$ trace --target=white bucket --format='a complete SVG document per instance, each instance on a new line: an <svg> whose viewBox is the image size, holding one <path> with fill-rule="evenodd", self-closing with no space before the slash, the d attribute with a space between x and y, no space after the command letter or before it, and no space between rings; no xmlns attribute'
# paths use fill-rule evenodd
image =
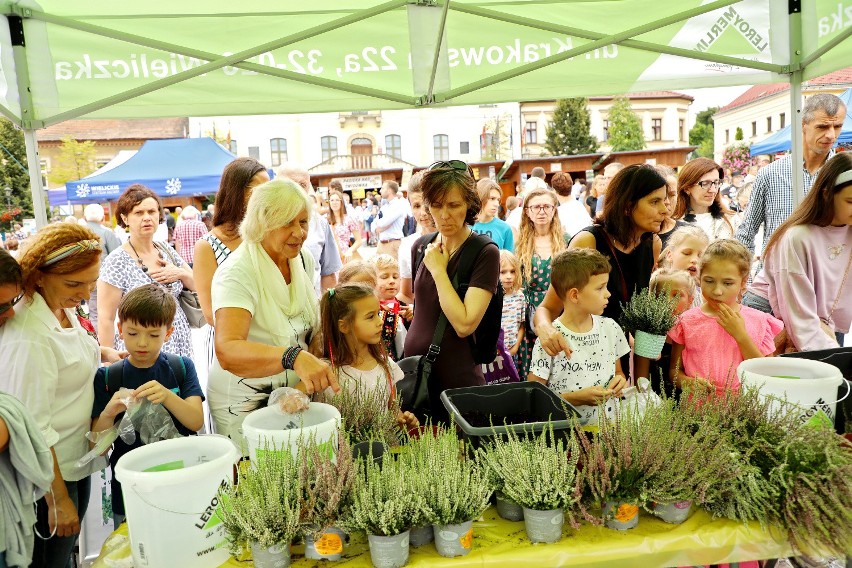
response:
<svg viewBox="0 0 852 568"><path fill-rule="evenodd" d="M741 384L760 388L761 395L772 400L774 408L779 408L782 400L786 398L788 402L801 408L800 418L802 422L823 423L833 427L836 411L836 404L847 397L850 391L845 388L846 396L838 398L838 387L845 382L838 367L819 361L797 358L779 357L767 357L745 360L739 365L737 371Z"/></svg>
<svg viewBox="0 0 852 568"><path fill-rule="evenodd" d="M250 461L255 461L258 451L263 451L266 446L280 450L289 449L293 455L297 455L299 443L306 443L313 438L322 451L327 451L332 460L337 455L338 433L342 417L336 407L328 404L312 402L304 412L294 414L284 413L275 408L267 407L250 413L243 422L242 427L243 436L248 445Z"/></svg>
<svg viewBox="0 0 852 568"><path fill-rule="evenodd" d="M234 469L239 453L229 438L215 435L201 435L161 441L132 450L120 458L115 467L115 474L122 487L134 566L157 568L203 568L220 565L230 559L224 528L215 513L218 503L217 490L229 486L233 482Z"/></svg>

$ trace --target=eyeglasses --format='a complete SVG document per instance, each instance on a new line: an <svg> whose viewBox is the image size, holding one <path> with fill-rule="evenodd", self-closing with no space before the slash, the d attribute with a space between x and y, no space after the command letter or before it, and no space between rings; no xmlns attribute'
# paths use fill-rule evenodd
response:
<svg viewBox="0 0 852 568"><path fill-rule="evenodd" d="M545 204L541 204L543 205L529 206L526 209L535 211L539 213L550 213L554 209L554 205Z"/></svg>
<svg viewBox="0 0 852 568"><path fill-rule="evenodd" d="M697 183L702 189L707 190L711 188L719 188L721 185L721 180L705 180L697 182Z"/></svg>
<svg viewBox="0 0 852 568"><path fill-rule="evenodd" d="M473 178L474 176L473 171L467 163L460 160L451 160L447 161L437 161L433 163L427 168L429 171L441 169L450 169L458 171L467 171Z"/></svg>
<svg viewBox="0 0 852 568"><path fill-rule="evenodd" d="M0 315L1 315L9 310L23 298L24 294L23 290L20 294L9 302L4 303L0 304Z"/></svg>

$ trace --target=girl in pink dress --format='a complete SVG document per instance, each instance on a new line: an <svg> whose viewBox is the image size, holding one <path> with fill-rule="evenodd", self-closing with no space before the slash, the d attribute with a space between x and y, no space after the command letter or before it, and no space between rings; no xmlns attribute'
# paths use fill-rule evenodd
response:
<svg viewBox="0 0 852 568"><path fill-rule="evenodd" d="M743 360L771 355L775 350L774 338L783 328L783 323L771 315L739 304L746 287L752 257L743 245L731 239L721 239L711 243L705 250L700 262L700 284L704 303L685 312L669 334L673 344L670 373L673 383L682 389L690 387L702 387L721 395L728 388L738 390L740 385L735 370Z"/></svg>

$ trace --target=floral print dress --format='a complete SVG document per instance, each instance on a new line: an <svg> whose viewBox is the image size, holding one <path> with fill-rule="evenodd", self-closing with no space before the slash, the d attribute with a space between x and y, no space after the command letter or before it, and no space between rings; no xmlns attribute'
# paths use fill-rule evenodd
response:
<svg viewBox="0 0 852 568"><path fill-rule="evenodd" d="M531 260L531 274L528 279L525 275L523 290L527 304L538 307L543 300L550 284L552 258L542 259L535 253ZM536 337L527 332L518 352L518 369L522 380L526 380L531 360Z"/></svg>

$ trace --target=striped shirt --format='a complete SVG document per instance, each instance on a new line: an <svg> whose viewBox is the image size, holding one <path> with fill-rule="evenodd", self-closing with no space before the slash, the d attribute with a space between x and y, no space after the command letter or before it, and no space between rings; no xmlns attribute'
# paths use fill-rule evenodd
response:
<svg viewBox="0 0 852 568"><path fill-rule="evenodd" d="M773 162L759 171L753 185L751 196L742 222L734 237L754 253L756 235L760 226L764 224L764 247L778 227L789 217L793 209L792 170L792 156L789 154ZM807 194L819 172L818 170L812 174L803 166L803 193ZM826 157L826 162L835 155L833 148Z"/></svg>

